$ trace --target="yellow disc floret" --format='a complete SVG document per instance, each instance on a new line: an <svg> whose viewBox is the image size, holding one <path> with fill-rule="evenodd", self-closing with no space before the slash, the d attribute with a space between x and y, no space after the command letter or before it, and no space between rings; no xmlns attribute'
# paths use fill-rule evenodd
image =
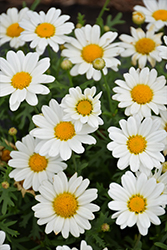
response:
<svg viewBox="0 0 167 250"><path fill-rule="evenodd" d="M153 16L155 20L158 20L167 21L167 10L160 9L156 11L151 15Z"/></svg>
<svg viewBox="0 0 167 250"><path fill-rule="evenodd" d="M32 155L29 159L29 167L30 167L32 171L37 172L39 172L45 170L47 167L48 161L45 157L35 153L35 154Z"/></svg>
<svg viewBox="0 0 167 250"><path fill-rule="evenodd" d="M19 37L21 32L25 30L24 29L20 27L18 23L14 23L12 24L7 28L6 35L13 38L14 37Z"/></svg>
<svg viewBox="0 0 167 250"><path fill-rule="evenodd" d="M130 136L128 139L127 143L127 147L130 152L131 153L135 154L135 155L143 152L144 151L145 151L147 144L147 142L145 138L140 135L132 135L134 136Z"/></svg>
<svg viewBox="0 0 167 250"><path fill-rule="evenodd" d="M135 212L135 214L142 213L146 210L147 203L146 205L146 199L141 195L133 195L129 200L127 205L129 210L132 212Z"/></svg>
<svg viewBox="0 0 167 250"><path fill-rule="evenodd" d="M93 106L92 108L92 103L88 100L81 100L81 102L80 100L76 106L76 108L77 112L83 116L90 115L92 112Z"/></svg>
<svg viewBox="0 0 167 250"><path fill-rule="evenodd" d="M55 26L49 23L43 23L39 24L36 28L35 32L39 37L44 38L49 38L53 36L54 36L56 28L55 30Z"/></svg>
<svg viewBox="0 0 167 250"><path fill-rule="evenodd" d="M131 96L133 101L136 102L141 105L144 104L148 103L152 100L153 96L153 92L151 88L147 85L143 84L137 84L131 91Z"/></svg>
<svg viewBox="0 0 167 250"><path fill-rule="evenodd" d="M135 45L136 51L141 54L145 55L145 54L147 55L155 49L155 43L152 39L148 38L142 38L138 40Z"/></svg>
<svg viewBox="0 0 167 250"><path fill-rule="evenodd" d="M88 63L92 63L96 58L102 58L103 54L103 49L98 45L94 44L90 44L86 46L85 46L82 51L81 54L82 58Z"/></svg>
<svg viewBox="0 0 167 250"><path fill-rule="evenodd" d="M69 218L76 214L76 212L78 208L78 202L74 195L70 193L65 192L61 194L60 194L55 198L53 202L53 206L54 210L57 215L62 217L65 218Z"/></svg>
<svg viewBox="0 0 167 250"><path fill-rule="evenodd" d="M28 87L31 82L32 78L30 74L26 72L19 72L17 73L13 76L11 80L11 84L14 88L18 89L22 89Z"/></svg>
<svg viewBox="0 0 167 250"><path fill-rule="evenodd" d="M56 138L61 140L62 141L66 141L70 139L74 136L75 136L75 130L74 126L71 122L65 121L60 122L59 125L58 123L54 129L55 133L54 133Z"/></svg>

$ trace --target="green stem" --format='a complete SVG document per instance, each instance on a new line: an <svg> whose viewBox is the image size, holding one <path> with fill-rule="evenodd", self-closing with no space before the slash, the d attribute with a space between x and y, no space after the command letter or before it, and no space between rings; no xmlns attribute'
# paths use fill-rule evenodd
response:
<svg viewBox="0 0 167 250"><path fill-rule="evenodd" d="M75 155L75 153L72 153L72 158L74 166L75 171L77 172L78 171L77 166Z"/></svg>
<svg viewBox="0 0 167 250"><path fill-rule="evenodd" d="M100 131L100 130L95 131L97 132L97 134L105 140L108 141L108 138L105 137Z"/></svg>
<svg viewBox="0 0 167 250"><path fill-rule="evenodd" d="M100 12L98 18L97 16L97 20L101 18L106 10L108 9L106 8L110 1L111 0L106 0L106 1L103 6L102 10Z"/></svg>
<svg viewBox="0 0 167 250"><path fill-rule="evenodd" d="M139 233L135 244L133 250L135 250L138 245L139 242L141 238L141 234Z"/></svg>
<svg viewBox="0 0 167 250"><path fill-rule="evenodd" d="M35 113L38 114L39 114L39 112L37 106L34 106Z"/></svg>
<svg viewBox="0 0 167 250"><path fill-rule="evenodd" d="M104 74L103 71L101 71L105 85L108 97L109 103L110 111L112 111L112 107L111 98L110 89L108 83Z"/></svg>
<svg viewBox="0 0 167 250"><path fill-rule="evenodd" d="M70 84L70 87L73 87L73 83L72 78L69 72L69 69L67 72Z"/></svg>

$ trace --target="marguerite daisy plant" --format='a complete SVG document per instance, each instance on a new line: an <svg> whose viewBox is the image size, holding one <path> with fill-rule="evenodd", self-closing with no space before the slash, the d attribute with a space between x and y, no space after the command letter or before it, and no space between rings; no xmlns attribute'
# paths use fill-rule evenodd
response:
<svg viewBox="0 0 167 250"><path fill-rule="evenodd" d="M116 71L118 70L118 65L120 65L120 61L114 57L118 56L123 50L123 48L119 47L119 43L113 43L117 36L117 32L108 31L100 37L100 26L96 25L92 26L88 24L84 27L75 29L74 33L75 33L76 38L71 37L71 42L65 44L65 49L62 50L62 55L70 60L74 65L70 72L71 76L77 76L78 74L82 75L86 73L86 78L89 79L93 78L96 81L100 80L101 76L101 71L94 68L93 66L93 62L95 59L102 58L104 61L105 66L102 69L105 76L108 72L107 68L110 68Z"/></svg>
<svg viewBox="0 0 167 250"><path fill-rule="evenodd" d="M40 143L37 146L41 155L45 155L54 156L60 155L63 160L67 160L71 157L72 151L79 154L84 152L84 148L81 143L90 144L95 144L96 142L95 138L88 134L94 132L97 128L93 128L86 124L85 123L80 131L76 131L75 125L73 121L64 119L64 113L63 109L57 101L52 98L48 105L50 106L44 105L42 107L42 115L34 115L32 118L34 123L37 127L30 131L30 134L37 138L42 139Z"/></svg>
<svg viewBox="0 0 167 250"><path fill-rule="evenodd" d="M20 50L16 53L13 51L8 51L6 57L6 61L2 56L0 59L0 97L6 96L11 94L9 101L10 109L13 111L17 110L22 102L25 100L29 103L28 104L33 106L37 105L38 101L36 94L41 94L46 95L51 91L47 87L41 84L42 83L46 84L54 81L54 77L49 75L43 74L50 66L50 58L44 58L39 61L39 55L35 52L30 52L26 55Z"/></svg>
<svg viewBox="0 0 167 250"><path fill-rule="evenodd" d="M90 181L81 177L77 177L77 172L68 180L64 172L60 172L53 177L53 183L46 181L43 182L39 189L40 194L35 197L35 199L40 202L31 208L35 213L35 217L39 218L37 222L40 225L46 224L45 233L48 234L53 231L56 235L61 232L63 238L68 238L70 232L74 237L78 237L86 231L84 230L89 230L91 227L89 220L93 220L95 217L93 213L99 210L99 206L92 203L91 202L97 198L97 189L93 188L86 190L88 186Z"/></svg>
<svg viewBox="0 0 167 250"><path fill-rule="evenodd" d="M4 13L3 12L0 16L0 45L2 45L5 43L9 42L10 47L11 47L16 49L24 45L25 43L26 42L21 39L21 31L22 33L24 29L21 27L20 26L19 22L24 18L28 18L27 14L29 10L27 7L24 8L19 11L18 10L18 9L13 7L8 9L6 14Z"/></svg>
<svg viewBox="0 0 167 250"><path fill-rule="evenodd" d="M153 27L152 25L146 33L140 28L134 29L136 28L131 27L131 34L132 36L124 34L121 34L119 38L123 42L119 45L126 49L121 53L122 58L123 57L127 57L132 56L131 61L132 59L132 65L136 65L138 61L138 68L142 68L146 66L147 61L152 65L150 66L154 67L156 63L156 61L159 62L163 59L159 56L159 52L157 48L162 43L161 41L161 37L163 34L162 32L160 33L155 34Z"/></svg>
<svg viewBox="0 0 167 250"><path fill-rule="evenodd" d="M99 99L100 99L102 93L101 91L98 95L94 96L96 92L96 87L94 86L91 88L86 88L83 94L81 89L78 85L76 88L70 88L69 90L69 94L68 94L62 99L61 103L61 107L63 107L65 114L64 119L68 120L73 119L75 123L75 127L78 132L82 129L82 125L87 123L87 124L91 126L91 127L98 128L98 126L103 124L103 120L98 116L101 114L101 103Z"/></svg>
<svg viewBox="0 0 167 250"><path fill-rule="evenodd" d="M40 155L36 149L36 145L38 144L40 140L34 138L30 135L29 134L21 139L23 140L21 141L17 141L16 143L17 151L12 151L10 155L13 158L8 161L9 166L13 167L15 169L10 172L9 176L10 178L14 178L15 181L23 181L23 188L28 189L32 187L34 191L38 191L39 187L44 180L48 180L52 181L52 176L60 171L62 171L67 168L67 164L61 161L63 160L58 156L56 157L49 157L48 155L44 156Z"/></svg>
<svg viewBox="0 0 167 250"><path fill-rule="evenodd" d="M131 67L128 73L123 74L125 80L116 80L115 83L119 86L113 88L113 92L117 93L112 96L113 100L119 101L118 107L125 108L125 115L129 116L137 114L143 117L151 116L151 110L157 115L162 111L162 112L166 110L167 98L167 91L166 80L163 75L157 76L158 72L154 69L148 70L150 69L146 67L140 70L135 68Z"/></svg>
<svg viewBox="0 0 167 250"><path fill-rule="evenodd" d="M155 167L159 169L161 166L161 162L166 161L161 151L165 148L164 139L166 136L166 132L162 129L160 129L160 123L159 119L153 120L150 116L142 120L137 116L133 117L133 115L126 120L122 119L119 122L121 129L116 127L112 126L108 129L110 139L113 141L107 144L108 150L112 151L112 155L116 158L119 158L117 165L120 170L122 170L129 166L130 166L131 171L135 172L139 170L149 175L151 170Z"/></svg>
<svg viewBox="0 0 167 250"><path fill-rule="evenodd" d="M48 10L46 14L42 11L38 13L34 11L28 13L29 20L25 19L24 19L19 23L20 25L24 30L21 35L21 38L23 41L30 42L30 47L32 48L36 48L36 50L40 55L44 53L45 49L48 44L56 53L59 49L59 45L71 40L66 36L66 35L70 34L74 28L74 24L70 22L65 22L71 17L68 15L61 15L60 17L61 11L61 10L53 7Z"/></svg>
<svg viewBox="0 0 167 250"><path fill-rule="evenodd" d="M134 10L139 11L143 13L144 13L145 17L145 22L148 23L147 27L148 29L151 25L155 25L154 26L155 31L158 31L165 26L167 26L167 1L165 0L143 0L143 2L145 6L142 6L138 5L134 6Z"/></svg>
<svg viewBox="0 0 167 250"><path fill-rule="evenodd" d="M121 229L134 226L136 224L140 233L140 234L144 236L148 234L148 229L152 223L160 226L161 222L158 216L165 214L165 210L162 206L164 203L167 204L167 195L162 194L164 187L164 183L157 183L155 178L150 178L148 179L146 175L142 172L137 178L132 172L128 171L122 176L121 180L122 186L117 183L110 183L108 194L113 200L108 203L109 209L116 211L112 216L112 220L116 218L116 224L120 226Z"/></svg>

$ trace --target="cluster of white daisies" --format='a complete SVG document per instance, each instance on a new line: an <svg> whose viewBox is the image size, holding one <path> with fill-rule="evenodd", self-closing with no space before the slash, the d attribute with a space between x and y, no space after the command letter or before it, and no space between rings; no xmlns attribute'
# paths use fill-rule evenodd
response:
<svg viewBox="0 0 167 250"><path fill-rule="evenodd" d="M48 45L57 53L60 45L65 43L65 49L63 49L61 55L73 64L70 74L74 76L86 74L88 80L92 78L96 81L100 80L102 75L106 75L109 69L116 71L121 62L115 57L119 56L126 57L132 56L132 62L134 66L138 64L138 68L131 67L128 73L123 74L124 80L119 79L115 81L117 86L113 88L114 94L111 98L119 102L118 107L125 109L125 115L129 116L127 120L123 119L119 122L121 128L111 127L108 130L111 141L107 146L115 158L119 158L117 165L120 170L130 167L129 171L125 172L121 179L122 186L116 183L110 183L108 194L112 199L108 205L110 209L116 211L112 217L121 228L130 227L136 224L141 235L146 235L151 224L160 225L159 216L164 214L167 201L167 173L162 174L162 164L167 153L167 92L166 80L164 76L159 76L155 68L149 69L146 65L148 61L152 67L163 59L167 59L167 36L163 36L165 45L161 45L162 32L158 33L159 29L167 25L167 2L162 0L156 1L143 0L146 7L135 6L136 13L145 15L145 22L149 22L146 33L140 28L131 28L131 35L121 34L119 42L114 42L117 36L117 32L109 31L100 36L100 27L96 24L92 26L88 24L81 28L75 28L74 33L76 38L69 36L74 28L73 23L67 21L70 17L66 15L61 15L60 9L50 8L46 14L42 11L38 13L27 8L23 8L20 12L15 8L8 9L7 14L0 14L1 29L0 34L1 45L9 41L11 48L17 49L30 41L30 48L37 51L25 54L20 50L7 52L6 59L0 57L0 97L10 95L9 104L12 111L16 111L24 100L30 105L35 106L38 102L36 94L46 95L51 91L44 85L54 81L55 77L44 73L50 66L50 58L39 59ZM69 180L64 172L67 167L66 161L71 158L73 153L81 154L85 150L82 144L96 144L95 138L90 134L96 131L103 122L100 116L102 112L100 99L102 92L96 94L96 87L86 88L82 93L82 89L78 86L69 88L69 93L62 98L60 105L55 99L51 99L48 106L43 104L41 114L34 115L32 119L36 127L20 141L16 142L17 151L11 151L11 159L8 164L15 169L8 175L16 181L24 181L22 186L26 189L32 187L34 191L39 192L35 197L39 203L32 207L39 225L46 224L45 231L48 235L52 230L56 234L61 233L64 238L68 238L70 232L76 238L91 228L90 220L94 219L94 212L99 211L100 207L90 202L97 198L97 189L93 188L87 189L90 181L74 174ZM92 250L85 241L81 241L80 250ZM58 246L55 250L69 250L68 246Z"/></svg>

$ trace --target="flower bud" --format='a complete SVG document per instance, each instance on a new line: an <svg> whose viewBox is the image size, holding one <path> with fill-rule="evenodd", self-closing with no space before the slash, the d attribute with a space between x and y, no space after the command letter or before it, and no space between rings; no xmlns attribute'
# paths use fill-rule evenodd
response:
<svg viewBox="0 0 167 250"><path fill-rule="evenodd" d="M9 187L9 183L6 181L2 182L1 184L4 189L8 189Z"/></svg>
<svg viewBox="0 0 167 250"><path fill-rule="evenodd" d="M110 226L106 223L104 223L103 225L102 223L101 230L104 232L108 232L110 230Z"/></svg>
<svg viewBox="0 0 167 250"><path fill-rule="evenodd" d="M8 162L11 157L10 156L10 151L8 149L4 149L1 154L1 160L7 162Z"/></svg>
<svg viewBox="0 0 167 250"><path fill-rule="evenodd" d="M106 32L110 31L110 27L106 25L104 27L104 31Z"/></svg>
<svg viewBox="0 0 167 250"><path fill-rule="evenodd" d="M13 136L17 134L17 129L15 127L11 127L8 132L9 134L9 135Z"/></svg>
<svg viewBox="0 0 167 250"><path fill-rule="evenodd" d="M92 63L94 68L97 70L101 70L105 67L105 63L104 59L100 58L96 58Z"/></svg>
<svg viewBox="0 0 167 250"><path fill-rule="evenodd" d="M70 60L66 59L64 60L63 60L61 64L61 68L65 70L68 70L72 68L72 62Z"/></svg>
<svg viewBox="0 0 167 250"><path fill-rule="evenodd" d="M145 20L145 16L142 12L134 11L132 14L132 20L135 24L139 25L143 24Z"/></svg>
<svg viewBox="0 0 167 250"><path fill-rule="evenodd" d="M163 173L167 172L167 161L163 163L162 164L162 171Z"/></svg>
<svg viewBox="0 0 167 250"><path fill-rule="evenodd" d="M81 23L77 23L76 26L76 28L81 28L83 25Z"/></svg>

